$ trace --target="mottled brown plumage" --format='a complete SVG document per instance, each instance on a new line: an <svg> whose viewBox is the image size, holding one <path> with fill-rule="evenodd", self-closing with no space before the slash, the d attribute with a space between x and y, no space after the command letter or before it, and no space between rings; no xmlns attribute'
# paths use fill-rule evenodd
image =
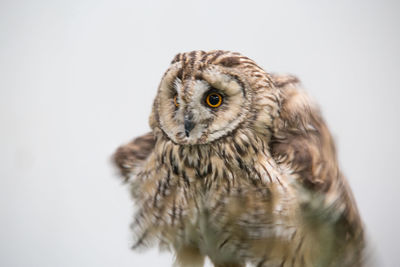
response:
<svg viewBox="0 0 400 267"><path fill-rule="evenodd" d="M289 75L269 75L248 58L236 53L218 50L209 52L199 51L177 54L161 81L150 119L151 132L118 149L113 157L122 174L130 183L133 197L138 208L132 227L135 234L134 248L156 244L176 252L176 264L180 266L202 266L206 255L217 266L243 266L247 263L256 266L362 266L364 242L363 229L353 197L345 179L339 169L333 140L319 110L303 91L297 78ZM220 96L221 100L217 107L209 105L218 102ZM214 97L211 104L207 97Z"/></svg>

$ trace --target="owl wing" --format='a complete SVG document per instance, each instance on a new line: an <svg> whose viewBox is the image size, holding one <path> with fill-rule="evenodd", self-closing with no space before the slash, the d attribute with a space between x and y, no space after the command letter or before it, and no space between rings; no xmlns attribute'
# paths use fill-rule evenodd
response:
<svg viewBox="0 0 400 267"><path fill-rule="evenodd" d="M280 116L275 122L275 130L270 145L273 155L278 163L286 163L294 170L304 185L315 190L327 191L338 175L338 168L334 143L329 131L317 107L301 89L300 81L295 77L288 75L273 75L274 85L280 89L281 101Z"/></svg>
<svg viewBox="0 0 400 267"><path fill-rule="evenodd" d="M115 165L119 168L120 174L124 177L126 182L128 180L130 175L134 172L136 167L140 166L147 158L154 148L155 144L155 139L153 134L154 133L150 132L146 134L136 138L127 144L120 146L116 151L113 156L113 161Z"/></svg>
<svg viewBox="0 0 400 267"><path fill-rule="evenodd" d="M289 168L300 185L300 192L301 196L308 195L308 200L302 203L303 211L310 218L322 218L331 225L338 238L342 237L346 245L342 244L344 249L351 249L354 253L361 252L364 245L362 223L351 191L345 178L339 170L334 142L329 130L318 108L302 90L299 80L295 76L285 75L271 75L275 85L279 89L281 97L280 116L275 121L275 129L270 142L271 153L277 163ZM352 266L359 266L361 257L351 257Z"/></svg>

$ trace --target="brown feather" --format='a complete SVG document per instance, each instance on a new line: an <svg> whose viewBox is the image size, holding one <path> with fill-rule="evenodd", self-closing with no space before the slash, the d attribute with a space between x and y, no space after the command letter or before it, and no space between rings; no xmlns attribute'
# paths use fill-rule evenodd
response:
<svg viewBox="0 0 400 267"><path fill-rule="evenodd" d="M142 136L136 138L127 144L120 146L116 151L113 156L113 160L115 164L119 169L121 175L128 181L130 174L134 171L135 167L139 166L142 162L146 160L149 155L153 150L155 145L155 139L153 134L154 133L150 132Z"/></svg>
<svg viewBox="0 0 400 267"><path fill-rule="evenodd" d="M337 217L333 223L336 234L337 245L336 252L345 255L345 251L351 249L354 253L349 261L354 261L351 266L361 266L362 262L361 254L364 247L363 228L355 202L350 189L344 176L340 173L333 139L318 109L301 89L300 81L292 75L284 76L272 75L273 82L281 91L281 102L280 117L275 123L277 127L270 143L271 152L277 163L289 166L297 176L298 182L304 186L311 196L321 200L321 206L316 207L307 203L303 205L305 217L309 213L313 221L325 215L324 210L335 208L342 211L339 215L332 211L329 218L324 217L323 220L328 220ZM326 199L335 199L333 203Z"/></svg>

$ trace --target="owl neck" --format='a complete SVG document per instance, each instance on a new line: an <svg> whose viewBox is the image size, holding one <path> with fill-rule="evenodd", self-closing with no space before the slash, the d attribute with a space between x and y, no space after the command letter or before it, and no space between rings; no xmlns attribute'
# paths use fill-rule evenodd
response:
<svg viewBox="0 0 400 267"><path fill-rule="evenodd" d="M159 136L156 146L156 151L161 151L157 159L160 164L170 169L171 173L189 180L233 180L244 179L251 180L252 183L270 183L275 181L279 175L277 172L278 168L274 160L270 154L266 136L258 136L251 131L243 130L239 130L230 135L208 144L196 145L182 145L176 144L164 136Z"/></svg>

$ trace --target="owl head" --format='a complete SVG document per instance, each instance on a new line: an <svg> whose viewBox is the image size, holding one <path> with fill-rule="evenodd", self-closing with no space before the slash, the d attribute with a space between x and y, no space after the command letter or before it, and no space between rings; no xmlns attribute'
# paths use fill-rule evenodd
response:
<svg viewBox="0 0 400 267"><path fill-rule="evenodd" d="M159 129L171 140L176 144L185 145L206 144L224 137L243 127L250 128L264 134L268 131L277 112L278 96L269 75L248 58L238 53L217 50L208 52L200 51L195 51L176 55L161 81L156 98L154 102L153 110L150 120L151 127Z"/></svg>

